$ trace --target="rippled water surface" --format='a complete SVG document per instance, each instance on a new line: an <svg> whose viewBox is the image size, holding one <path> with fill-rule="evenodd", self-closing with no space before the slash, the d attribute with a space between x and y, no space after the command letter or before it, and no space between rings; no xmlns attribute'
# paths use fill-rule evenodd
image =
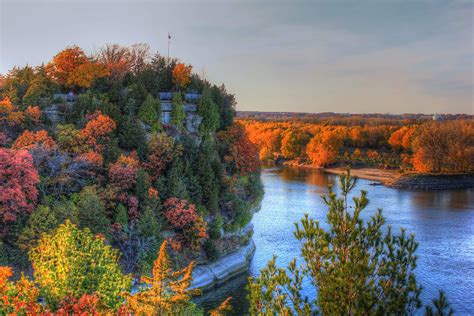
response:
<svg viewBox="0 0 474 316"><path fill-rule="evenodd" d="M418 282L424 286L422 298L427 304L437 293L437 289L444 289L457 314L474 314L474 189L449 191L415 192L397 190L384 187L371 185L372 181L360 179L353 193L358 194L360 190L368 190L369 205L362 215L366 219L375 213L378 208L382 208L387 224L399 231L399 227L405 227L408 233L413 233L420 245L417 252L419 259L416 271ZM327 210L320 196L326 192L329 184L338 185L337 176L326 174L316 170L297 168L284 168L282 169L267 169L262 172L265 194L260 211L253 216L254 238L257 249L251 263L249 275L257 275L274 254L278 257L277 264L281 266L287 265L294 257L298 258L300 245L293 235L294 223L307 213L324 223ZM245 286L247 275L242 275L223 286L203 296L198 302L205 307L213 306L228 296L232 296L235 313L239 315L245 314L248 308ZM315 296L306 286L305 295Z"/></svg>

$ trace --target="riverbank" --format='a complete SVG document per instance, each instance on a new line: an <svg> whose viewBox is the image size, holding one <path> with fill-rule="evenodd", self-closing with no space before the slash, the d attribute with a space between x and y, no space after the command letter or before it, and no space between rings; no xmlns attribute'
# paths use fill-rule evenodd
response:
<svg viewBox="0 0 474 316"><path fill-rule="evenodd" d="M398 170L394 170L364 167L360 167L351 169L351 175L356 177L373 181L377 184L383 185L387 187L405 190L442 190L465 189L474 188L474 174L426 174L410 172L401 174ZM284 165L293 167L319 169L324 172L339 175L345 173L347 169L342 167L319 168L306 164L299 164L292 162L283 162Z"/></svg>
<svg viewBox="0 0 474 316"><path fill-rule="evenodd" d="M198 288L202 290L206 290L220 285L240 274L248 270L250 262L256 250L256 246L252 238L247 245L240 248L235 251L220 258L215 262L204 265L198 265L193 272L193 279L192 288Z"/></svg>

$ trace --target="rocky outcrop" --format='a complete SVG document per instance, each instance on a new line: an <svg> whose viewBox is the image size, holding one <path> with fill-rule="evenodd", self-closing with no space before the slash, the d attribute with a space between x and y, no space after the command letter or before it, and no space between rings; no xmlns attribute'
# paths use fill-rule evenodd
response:
<svg viewBox="0 0 474 316"><path fill-rule="evenodd" d="M200 265L195 268L193 272L193 282L192 287L204 290L217 286L223 283L241 273L248 270L251 259L255 253L256 247L254 242L251 238L249 243L233 252L226 255L220 258L215 262L204 265Z"/></svg>

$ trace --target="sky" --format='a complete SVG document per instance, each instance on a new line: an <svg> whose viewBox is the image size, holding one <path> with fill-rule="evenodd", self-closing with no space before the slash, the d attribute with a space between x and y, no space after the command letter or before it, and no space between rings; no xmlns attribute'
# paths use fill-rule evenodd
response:
<svg viewBox="0 0 474 316"><path fill-rule="evenodd" d="M37 65L48 61L59 51L69 45L78 45L90 53L106 43L130 44L147 43L163 55L167 55L167 33L172 35L170 54L194 66L194 71L217 84L224 83L229 91L236 95L239 110L303 112L380 113L461 113L474 114L473 80L474 74L473 56L474 48L473 26L474 20L474 2L470 1L386 0L331 1L277 0L186 0L163 1L123 0L0 0L0 73L5 73L15 65Z"/></svg>

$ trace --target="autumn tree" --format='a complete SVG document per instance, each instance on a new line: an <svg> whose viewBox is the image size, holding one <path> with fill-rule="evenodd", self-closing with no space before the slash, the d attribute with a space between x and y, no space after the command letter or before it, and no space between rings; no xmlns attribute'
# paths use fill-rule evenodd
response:
<svg viewBox="0 0 474 316"><path fill-rule="evenodd" d="M131 279L129 275L124 276L120 270L118 263L119 256L117 251L104 244L104 240L100 237L93 235L87 227L83 231L67 221L51 233L44 234L37 246L30 253L36 283L40 286L41 291L46 301L53 309L57 308L59 303L67 297L72 297L78 299L85 294L96 294L104 306L110 308L117 308L122 302L120 293L130 289Z"/></svg>
<svg viewBox="0 0 474 316"><path fill-rule="evenodd" d="M172 160L175 153L174 144L173 138L168 136L164 133L153 133L147 142L148 150L147 160L144 165L144 166L151 178L155 180L162 174Z"/></svg>
<svg viewBox="0 0 474 316"><path fill-rule="evenodd" d="M141 280L146 286L142 287L137 293L133 294L128 292L124 293L128 310L135 315L184 315L193 311L195 307L191 300L193 296L199 294L199 290L193 290L190 288L192 280L193 262L183 269L178 271L173 271L171 263L167 255L166 250L168 243L165 239L161 246L152 271L152 277L142 276Z"/></svg>
<svg viewBox="0 0 474 316"><path fill-rule="evenodd" d="M35 287L34 282L27 279L23 274L17 282L9 281L8 279L13 276L13 272L11 268L2 266L0 266L0 314L5 315L38 315L43 311L43 307L38 302L40 291Z"/></svg>
<svg viewBox="0 0 474 316"><path fill-rule="evenodd" d="M0 207L1 229L5 230L7 224L15 221L17 217L23 214L28 214L32 212L36 203L38 192L36 186L39 181L38 173L33 164L33 160L30 154L24 150L11 150L0 148Z"/></svg>
<svg viewBox="0 0 474 316"><path fill-rule="evenodd" d="M411 146L413 135L416 129L415 127L406 126L402 126L401 128L392 133L389 139L388 138L388 143L393 149L398 150L408 150L412 147Z"/></svg>
<svg viewBox="0 0 474 316"><path fill-rule="evenodd" d="M321 227L319 222L306 215L296 227L295 236L301 243L301 254L304 261L299 267L294 259L286 269L278 268L275 263L275 258L262 270L260 276L250 278L250 315L267 315L276 313L283 315L310 315L320 313L326 315L414 314L421 306L420 296L421 288L417 283L414 271L417 261L416 250L418 245L413 235L408 236L403 228L400 235L394 235L391 229L382 229L385 222L380 210L366 222L362 221L361 214L368 204L367 193L363 190L359 197L354 197L352 207L348 201L350 192L355 187L356 179L351 179L350 173L340 176L340 189L342 197L338 197L331 187L323 200L330 210L327 215L328 229ZM302 283L307 277L318 294L313 297L306 297L301 293Z"/></svg>
<svg viewBox="0 0 474 316"><path fill-rule="evenodd" d="M197 248L201 239L207 238L207 225L203 218L197 214L197 210L195 205L190 203L186 200L181 200L177 198L168 198L163 205L165 210L164 215L173 228L183 237L185 243L193 248Z"/></svg>
<svg viewBox="0 0 474 316"><path fill-rule="evenodd" d="M111 119L108 115L103 114L99 111L98 111L88 117L88 121L86 125L80 132L80 136L84 138L88 144L90 146L99 152L103 150L104 142L109 139L109 135L115 130L116 126L115 121Z"/></svg>
<svg viewBox="0 0 474 316"><path fill-rule="evenodd" d="M130 50L126 47L121 46L117 44L107 44L100 48L96 54L97 61L104 65L107 69L114 80L121 80L127 73L131 71L132 63L132 56Z"/></svg>
<svg viewBox="0 0 474 316"><path fill-rule="evenodd" d="M48 134L46 130L41 130L36 132L32 132L26 129L17 139L14 143L12 147L14 149L25 149L29 150L39 145L43 146L46 149L52 149L56 147L56 143Z"/></svg>
<svg viewBox="0 0 474 316"><path fill-rule="evenodd" d="M288 159L301 158L305 156L306 151L306 147L311 137L308 133L301 131L288 131L283 137L281 141L281 152L284 157Z"/></svg>
<svg viewBox="0 0 474 316"><path fill-rule="evenodd" d="M342 140L338 135L337 131L323 130L311 139L307 146L306 150L306 154L313 164L318 167L323 167L336 162L339 151L342 146Z"/></svg>
<svg viewBox="0 0 474 316"><path fill-rule="evenodd" d="M450 122L434 122L424 124L414 138L413 143L413 157L412 162L416 171L423 172L464 172L474 170L474 121L452 121Z"/></svg>
<svg viewBox="0 0 474 316"><path fill-rule="evenodd" d="M178 63L173 69L172 74L173 77L173 81L179 89L181 88L183 89L188 85L190 81L190 77L192 69L191 65L186 66L186 65L182 63Z"/></svg>
<svg viewBox="0 0 474 316"><path fill-rule="evenodd" d="M117 161L109 166L109 179L112 184L120 189L125 191L130 189L134 187L136 183L137 179L137 174L140 166L139 164L139 160L135 152L134 152L128 156L122 154Z"/></svg>
<svg viewBox="0 0 474 316"><path fill-rule="evenodd" d="M241 174L245 174L259 171L260 164L257 147L252 143L250 141L242 125L236 123L226 131L220 132L218 136L219 139L223 148L224 161L229 165L232 173L237 172Z"/></svg>
<svg viewBox="0 0 474 316"><path fill-rule="evenodd" d="M77 46L73 46L63 50L55 56L47 66L46 71L50 77L61 85L71 88L77 87L84 88L89 88L97 78L105 77L108 73L108 72L104 65L92 61L87 57L82 49Z"/></svg>

